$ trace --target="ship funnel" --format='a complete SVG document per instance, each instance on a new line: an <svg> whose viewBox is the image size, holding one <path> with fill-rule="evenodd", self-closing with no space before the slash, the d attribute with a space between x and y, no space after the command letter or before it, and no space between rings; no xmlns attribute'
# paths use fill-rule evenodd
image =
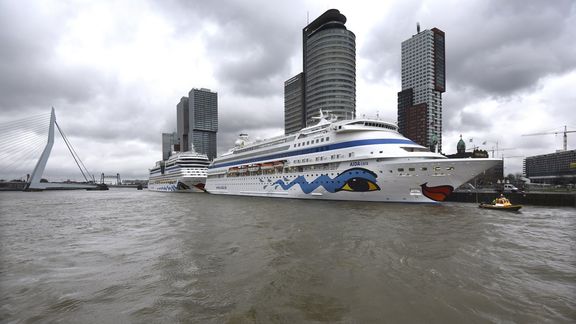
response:
<svg viewBox="0 0 576 324"><path fill-rule="evenodd" d="M239 138L235 141L235 146L238 147L242 147L248 144L248 138L249 140L248 134L244 133L240 133L242 134L239 134Z"/></svg>

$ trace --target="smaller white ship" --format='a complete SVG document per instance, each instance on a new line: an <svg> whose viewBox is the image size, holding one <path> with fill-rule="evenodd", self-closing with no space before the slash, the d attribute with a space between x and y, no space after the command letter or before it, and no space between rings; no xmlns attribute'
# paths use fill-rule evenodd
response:
<svg viewBox="0 0 576 324"><path fill-rule="evenodd" d="M204 192L204 187L206 182L208 166L210 162L208 158L205 154L201 154L194 151L189 151L185 152L174 152L166 161L157 161L155 167L150 170L148 189L153 191L172 192Z"/></svg>

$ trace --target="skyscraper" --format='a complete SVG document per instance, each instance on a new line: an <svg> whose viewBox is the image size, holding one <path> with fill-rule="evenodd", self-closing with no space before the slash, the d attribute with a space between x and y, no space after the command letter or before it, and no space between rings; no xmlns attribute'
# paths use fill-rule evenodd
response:
<svg viewBox="0 0 576 324"><path fill-rule="evenodd" d="M192 88L189 93L188 101L189 105L189 130L191 134L190 141L196 151L207 155L211 161L217 156L217 142L218 120L218 112L217 93L205 88L199 89Z"/></svg>
<svg viewBox="0 0 576 324"><path fill-rule="evenodd" d="M416 142L433 150L438 146L438 151L442 152L442 94L445 90L445 33L437 28L421 31L418 25L416 34L409 39L402 42L401 65L402 91L398 93L398 124L400 133Z"/></svg>
<svg viewBox="0 0 576 324"><path fill-rule="evenodd" d="M217 155L218 108L217 99L217 93L205 88L199 89L193 88L189 93L189 97L182 97L180 101L177 105L177 129L180 146L181 151L188 151L193 149L197 152L207 155L210 160L214 159Z"/></svg>
<svg viewBox="0 0 576 324"><path fill-rule="evenodd" d="M180 101L177 105L177 130L180 146L180 151L184 152L189 150L189 116L188 97L182 97Z"/></svg>
<svg viewBox="0 0 576 324"><path fill-rule="evenodd" d="M304 73L301 73L284 82L284 95L285 117L284 119L285 123L285 133L288 134L294 133L305 127L306 127L306 122L304 106Z"/></svg>
<svg viewBox="0 0 576 324"><path fill-rule="evenodd" d="M173 151L180 151L179 144L178 145L179 141L178 133L174 132L172 133L162 133L162 160L167 160L170 156Z"/></svg>
<svg viewBox="0 0 576 324"><path fill-rule="evenodd" d="M329 111L339 119L349 119L355 116L356 95L355 34L345 28L346 17L335 9L330 9L303 28L303 72L285 82L285 132L290 134L314 123L313 117L318 116L320 109ZM295 117L299 110L301 115L299 118Z"/></svg>

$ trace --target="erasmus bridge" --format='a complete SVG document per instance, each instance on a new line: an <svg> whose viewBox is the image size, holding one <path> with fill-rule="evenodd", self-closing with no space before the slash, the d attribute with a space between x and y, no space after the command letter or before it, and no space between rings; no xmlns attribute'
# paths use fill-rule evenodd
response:
<svg viewBox="0 0 576 324"><path fill-rule="evenodd" d="M4 182L17 183L14 187L28 191L39 191L49 189L73 189L108 190L106 184L96 183L94 176L90 173L80 158L70 141L57 123L54 108L52 108L49 118L46 114L33 116L0 124L0 178ZM42 177L53 147L55 138L55 129L59 133L85 181L79 182L49 182ZM15 176L26 174L26 180L9 181Z"/></svg>

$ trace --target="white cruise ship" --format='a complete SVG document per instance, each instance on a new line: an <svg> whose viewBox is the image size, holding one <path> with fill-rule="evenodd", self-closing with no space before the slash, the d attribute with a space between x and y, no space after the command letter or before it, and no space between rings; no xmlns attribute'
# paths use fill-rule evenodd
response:
<svg viewBox="0 0 576 324"><path fill-rule="evenodd" d="M148 189L153 191L176 192L203 192L205 186L208 166L210 163L207 156L193 151L186 152L176 152L171 155L167 161L157 161L155 167L150 170Z"/></svg>
<svg viewBox="0 0 576 324"><path fill-rule="evenodd" d="M247 141L247 136L242 135L230 151L215 159L209 168L206 189L211 194L239 195L311 199L428 203L443 201L453 190L484 171L496 165L499 160L487 158L449 159L409 140L398 133L396 124L371 119L359 119L330 122L321 116L318 124L304 129L297 133L252 143Z"/></svg>

